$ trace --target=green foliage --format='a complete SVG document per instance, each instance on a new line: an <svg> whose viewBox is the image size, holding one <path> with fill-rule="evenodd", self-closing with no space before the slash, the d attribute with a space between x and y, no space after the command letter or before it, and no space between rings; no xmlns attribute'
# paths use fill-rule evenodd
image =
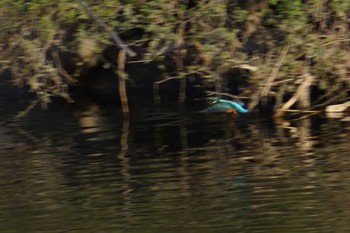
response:
<svg viewBox="0 0 350 233"><path fill-rule="evenodd" d="M335 13L338 17L345 18L346 18L346 13L349 11L350 7L350 2L346 0L331 0L329 4L331 8Z"/></svg>
<svg viewBox="0 0 350 233"><path fill-rule="evenodd" d="M244 4L240 1L205 0L190 1L156 0L152 1L134 0L119 1L111 0L96 1L86 0L87 6L107 25L121 34L134 29L140 29L143 33L127 39L126 43L139 46L139 56L146 62L157 60L163 68L171 58L180 78L195 73L201 75L210 86L227 72L243 64L259 67L260 79L255 81L255 85L262 85L273 68L282 46L290 46L288 55L278 74L280 80L297 78L305 67L318 78L315 82L326 83L323 79L331 72L333 79L345 79L343 74L350 70L346 65L348 56L349 46L345 44L348 36L348 28L350 0L280 0L254 1ZM0 64L6 64L0 70L11 69L15 83L27 83L46 103L50 96L57 95L67 98L66 86L71 84L71 80L63 73L59 63L51 57L53 51L64 49L81 58L77 63L96 64L103 50L112 44L109 33L92 19L76 1L62 0L58 1L46 0L0 0ZM247 41L265 48L252 51L244 47ZM296 89L297 85L290 84L291 89ZM179 52L182 48L183 54Z"/></svg>
<svg viewBox="0 0 350 233"><path fill-rule="evenodd" d="M277 27L282 35L286 35L287 41L289 44L293 44L297 45L303 43L303 40L299 40L307 34L308 29L307 20L307 12L305 12L305 5L303 5L301 0L274 0L269 3L275 6L275 10L271 10L266 12L268 17L267 22L269 26L273 26Z"/></svg>
<svg viewBox="0 0 350 233"><path fill-rule="evenodd" d="M243 9L237 8L233 13L235 16L237 22L245 22L246 19L249 12L248 11Z"/></svg>

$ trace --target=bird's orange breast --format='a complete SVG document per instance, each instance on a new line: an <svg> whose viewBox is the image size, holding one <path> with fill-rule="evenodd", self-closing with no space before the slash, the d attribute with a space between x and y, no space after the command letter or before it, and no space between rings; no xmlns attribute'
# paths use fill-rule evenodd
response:
<svg viewBox="0 0 350 233"><path fill-rule="evenodd" d="M227 113L238 114L237 110L233 108L229 108L231 109L227 109L225 112Z"/></svg>

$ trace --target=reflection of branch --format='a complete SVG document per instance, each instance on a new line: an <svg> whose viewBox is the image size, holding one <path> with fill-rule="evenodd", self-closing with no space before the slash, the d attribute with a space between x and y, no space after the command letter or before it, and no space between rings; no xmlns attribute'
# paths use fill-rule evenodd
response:
<svg viewBox="0 0 350 233"><path fill-rule="evenodd" d="M292 109L287 109L283 111L285 111L285 112L300 113L300 112L305 113L318 113L321 111L317 110L306 110Z"/></svg>
<svg viewBox="0 0 350 233"><path fill-rule="evenodd" d="M125 50L126 53L130 56L134 56L137 54L132 50L124 43L116 32L112 29L98 16L92 11L91 10L85 2L81 0L74 0L81 5L85 12L94 20L95 20L98 25L106 30L111 36L113 40L119 48Z"/></svg>
<svg viewBox="0 0 350 233"><path fill-rule="evenodd" d="M130 122L129 119L125 118L124 117L123 121L120 140L120 144L121 148L119 153L118 153L117 157L120 161L120 173L121 175L124 179L124 185L122 186L123 190L122 194L124 202L123 203L125 213L129 212L130 208L130 201L131 197L129 193L133 191L133 188L129 185L129 181L131 178L129 160L126 156L126 155L128 148L128 144L129 126Z"/></svg>
<svg viewBox="0 0 350 233"><path fill-rule="evenodd" d="M120 143L121 149L117 157L122 161L122 162L127 163L128 159L125 156L126 153L128 149L128 143L129 127L130 123L128 118L125 118L123 121L123 123L121 133Z"/></svg>
<svg viewBox="0 0 350 233"><path fill-rule="evenodd" d="M120 161L121 168L120 171L122 176L127 180L129 180L131 176L129 171L130 169L129 160L126 156L126 154L128 150L128 142L129 128L130 122L128 118L124 118L123 120L121 132L120 141L120 146L121 148L117 156L117 157Z"/></svg>
<svg viewBox="0 0 350 233"><path fill-rule="evenodd" d="M128 150L128 143L129 127L130 123L129 119L125 118L124 117L123 121L121 133L120 142L120 147L121 147L120 151L117 156L117 157L120 161L121 169L120 168L121 175L127 179L127 180L130 179L131 176L129 171L130 169L129 160L126 156L126 154Z"/></svg>
<svg viewBox="0 0 350 233"><path fill-rule="evenodd" d="M179 181L181 188L182 193L187 196L191 196L190 187L190 183L188 178L190 175L189 171L189 167L190 167L188 163L189 158L188 153L188 142L186 125L184 124L180 124L179 127L179 132L182 152L179 158L180 158L179 165L177 169L180 176Z"/></svg>

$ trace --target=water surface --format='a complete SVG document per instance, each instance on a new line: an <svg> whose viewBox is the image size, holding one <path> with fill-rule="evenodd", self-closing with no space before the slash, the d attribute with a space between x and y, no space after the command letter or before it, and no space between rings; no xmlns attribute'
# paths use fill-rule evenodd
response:
<svg viewBox="0 0 350 233"><path fill-rule="evenodd" d="M255 116L233 117L222 115L198 115L196 111L169 106L165 108L142 108L134 111L129 120L123 119L119 109L110 106L104 107L91 103L83 107L52 105L49 110L36 109L24 118L14 121L5 111L0 119L0 232L161 232L346 232L350 227L350 159L349 146L350 122L318 117L281 122L275 122Z"/></svg>

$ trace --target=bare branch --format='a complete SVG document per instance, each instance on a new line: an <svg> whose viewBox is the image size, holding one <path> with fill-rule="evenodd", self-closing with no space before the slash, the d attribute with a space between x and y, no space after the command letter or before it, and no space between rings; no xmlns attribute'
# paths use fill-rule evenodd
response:
<svg viewBox="0 0 350 233"><path fill-rule="evenodd" d="M64 68L62 64L57 50L55 48L52 52L52 56L57 69L58 69L60 75L61 75L71 84L76 84L77 82L77 80L70 75Z"/></svg>
<svg viewBox="0 0 350 233"><path fill-rule="evenodd" d="M274 68L267 80L263 90L262 91L261 96L265 97L266 96L267 96L275 78L288 52L290 46L285 46L282 51L279 59L277 63L276 63Z"/></svg>
<svg viewBox="0 0 350 233"><path fill-rule="evenodd" d="M33 100L29 106L24 110L18 113L15 117L16 118L20 118L27 115L40 101L39 99L34 99L36 100Z"/></svg>
<svg viewBox="0 0 350 233"><path fill-rule="evenodd" d="M119 95L122 107L122 110L125 117L127 117L129 113L128 97L127 96L126 90L125 77L127 76L125 72L126 51L125 50L121 50L118 54L118 65L117 69L119 88Z"/></svg>
<svg viewBox="0 0 350 233"><path fill-rule="evenodd" d="M206 91L207 94L210 95L220 95L230 97L234 99L249 99L249 97L242 96L238 96L227 93L217 92L210 91Z"/></svg>

